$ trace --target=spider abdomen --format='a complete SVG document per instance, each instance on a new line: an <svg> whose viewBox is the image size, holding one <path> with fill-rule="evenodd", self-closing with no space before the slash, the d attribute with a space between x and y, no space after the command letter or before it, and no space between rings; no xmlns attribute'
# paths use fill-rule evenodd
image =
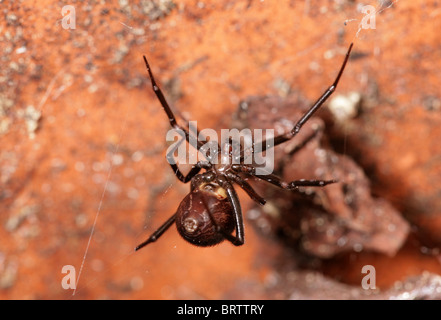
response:
<svg viewBox="0 0 441 320"><path fill-rule="evenodd" d="M182 201L177 211L176 220L177 230L184 239L193 244L202 247L215 245L221 242L225 239L225 234L231 234L235 227L235 223L232 206L227 197L224 189L213 183L204 183L190 192Z"/></svg>

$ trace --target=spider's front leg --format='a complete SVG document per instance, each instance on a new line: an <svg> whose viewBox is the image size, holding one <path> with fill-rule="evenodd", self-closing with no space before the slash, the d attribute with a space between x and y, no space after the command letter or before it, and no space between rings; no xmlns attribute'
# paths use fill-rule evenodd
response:
<svg viewBox="0 0 441 320"><path fill-rule="evenodd" d="M346 54L337 76L331 86L329 86L326 90L316 101L310 108L297 122L293 128L288 132L278 136L272 138L273 143L269 144L266 140L255 144L253 144L252 150L259 150L260 153L266 150L270 147L274 147L285 142L290 140L297 135L302 127L320 108L326 101L335 91L349 59L353 44L351 43ZM244 151L241 152L241 159L245 158L244 157Z"/></svg>
<svg viewBox="0 0 441 320"><path fill-rule="evenodd" d="M176 150L185 140L182 139L168 151L166 156L167 160L167 161L171 167L175 175L181 182L186 183L188 182L199 173L202 168L209 169L212 167L210 162L204 161L199 161L194 165L192 167L190 171L185 175L181 172L174 159L173 155Z"/></svg>
<svg viewBox="0 0 441 320"><path fill-rule="evenodd" d="M149 64L146 57L143 55L144 60L149 76L151 80L152 88L167 115L171 126L176 129L181 131L185 133L185 138L190 144L190 135L189 131L178 123L174 114L171 109L155 79L152 72ZM203 145L199 140L195 140L197 141L197 150L199 150ZM198 136L200 132L196 132Z"/></svg>

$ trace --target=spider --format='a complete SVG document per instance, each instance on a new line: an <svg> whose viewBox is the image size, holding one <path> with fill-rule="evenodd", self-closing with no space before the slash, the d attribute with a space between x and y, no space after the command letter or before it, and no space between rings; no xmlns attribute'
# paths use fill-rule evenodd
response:
<svg viewBox="0 0 441 320"><path fill-rule="evenodd" d="M176 212L146 240L135 248L135 252L150 243L157 241L175 222L179 234L188 242L201 247L212 246L226 240L237 246L244 245L244 227L241 207L239 198L232 184L236 184L246 192L252 200L264 205L266 201L260 196L256 192L245 179L250 178L258 178L285 190L296 190L300 187L306 186L315 187L323 187L329 184L337 182L336 180L296 180L289 182L284 182L277 176L273 174L262 174L258 173L255 166L243 163L245 150L240 151L240 164L235 164L231 161L227 163L212 160L217 157L228 156L229 160L233 159L231 140L223 145L223 150L218 144L218 150L224 153L215 153L208 157L208 161L198 161L185 176L175 162L168 161L176 177L183 183L191 182L190 192L181 202ZM258 152L264 152L269 147L277 146L291 139L297 135L302 127L323 104L335 90L348 61L353 44L351 43L335 80L300 119L290 131L274 137L273 144L267 144L267 138L252 144L251 153ZM190 145L191 132L178 123L160 88L156 82L145 55L144 60L153 90L169 119L172 128L183 131L183 137ZM197 141L197 150L200 151L203 146L200 141ZM200 173L203 168L206 172ZM170 154L166 154L168 160Z"/></svg>

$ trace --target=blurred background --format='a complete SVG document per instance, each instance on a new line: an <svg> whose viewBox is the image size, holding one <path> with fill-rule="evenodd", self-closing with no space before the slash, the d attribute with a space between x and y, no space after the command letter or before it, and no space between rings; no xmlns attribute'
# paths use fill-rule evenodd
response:
<svg viewBox="0 0 441 320"><path fill-rule="evenodd" d="M117 1L2 1L0 26L0 299L242 299L343 298L387 297L413 288L402 284L431 287L430 295L439 292L441 225L441 37L441 1L352 1L348 0L270 1L121 0ZM387 202L401 226L399 237L388 250L380 250L391 239L381 238L369 248L358 243L339 251L320 255L300 245L296 250L279 240L276 232L263 232L257 222L252 200L238 190L244 211L246 244L237 248L226 242L212 248L199 248L186 243L172 227L159 241L139 251L132 250L173 214L190 187L177 180L165 159L167 119L151 88L142 57L146 54L158 82L178 116L198 122L198 128L229 128L240 101L252 96L272 95L285 100L295 91L310 102L319 97L334 80L350 42L355 46L336 93L348 98L355 92L355 102L349 98L349 115L326 119L333 149L349 157L366 176L370 196ZM375 267L376 290L362 289L362 266ZM77 290L62 288L64 266L74 267ZM397 231L392 224L387 232ZM384 221L380 215L375 223Z"/></svg>

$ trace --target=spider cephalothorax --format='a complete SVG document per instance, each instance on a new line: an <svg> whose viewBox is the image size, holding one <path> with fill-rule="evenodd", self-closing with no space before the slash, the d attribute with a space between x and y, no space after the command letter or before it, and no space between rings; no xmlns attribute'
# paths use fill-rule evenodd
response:
<svg viewBox="0 0 441 320"><path fill-rule="evenodd" d="M244 244L244 230L241 206L233 184L237 184L254 200L263 205L266 201L258 195L246 180L250 178L258 178L283 189L295 190L302 186L322 187L328 184L336 182L335 180L296 180L289 182L285 182L275 175L263 173L255 166L244 162L246 152L250 153L265 152L270 148L286 142L296 136L300 129L323 104L335 90L348 60L353 44L351 44L338 74L334 82L299 120L292 130L272 138L271 143L267 137L262 141L253 143L248 150L240 150L239 154L232 152L233 146L231 142L227 142L207 155L207 161L200 161L194 164L187 175L182 174L175 162L168 161L178 179L185 183L191 181L191 189L189 194L183 199L175 213L145 241L134 249L138 250L146 245L157 240L172 224L176 223L177 230L184 239L197 246L211 246L226 240L237 246ZM171 126L181 132L184 139L189 143L194 140L193 133L178 124L175 117L154 78L146 58L143 57L152 83L153 89L169 119ZM198 151L202 151L203 145L198 141L196 147ZM174 150L166 157L169 159ZM239 164L233 160L239 160ZM204 169L204 173L199 172Z"/></svg>

